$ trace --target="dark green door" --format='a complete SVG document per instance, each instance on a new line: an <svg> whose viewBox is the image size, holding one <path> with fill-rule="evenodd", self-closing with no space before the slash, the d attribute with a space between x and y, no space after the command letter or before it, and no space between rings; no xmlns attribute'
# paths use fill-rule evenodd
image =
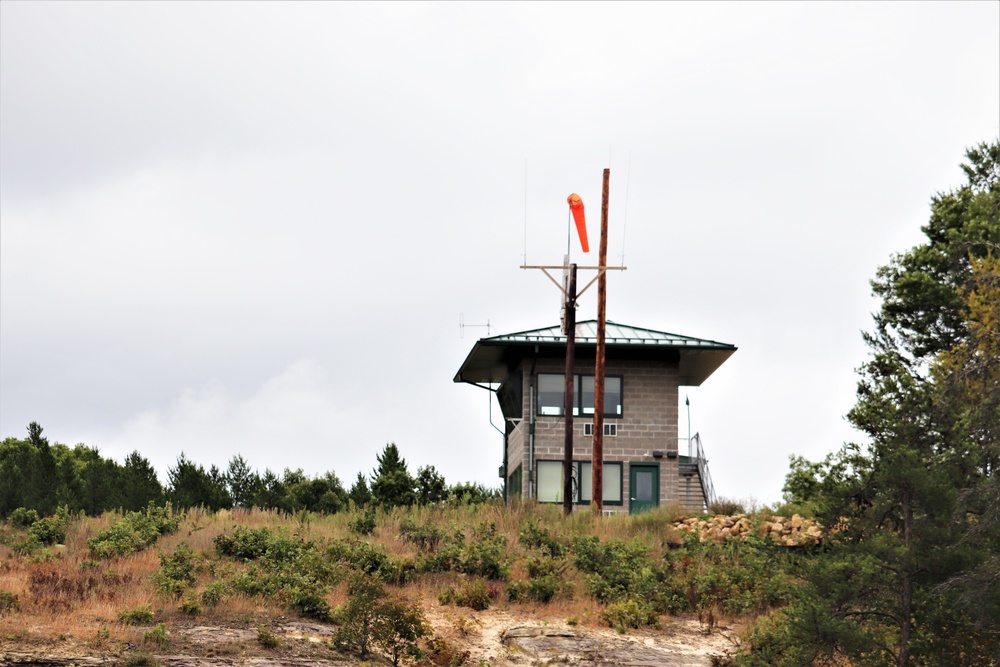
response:
<svg viewBox="0 0 1000 667"><path fill-rule="evenodd" d="M659 505L659 465L653 464L631 463L629 467L630 495L629 514L635 514L647 511Z"/></svg>

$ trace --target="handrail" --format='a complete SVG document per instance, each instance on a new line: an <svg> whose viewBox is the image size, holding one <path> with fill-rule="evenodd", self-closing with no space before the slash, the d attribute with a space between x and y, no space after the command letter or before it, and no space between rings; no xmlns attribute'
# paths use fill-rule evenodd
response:
<svg viewBox="0 0 1000 667"><path fill-rule="evenodd" d="M696 444L693 452L696 462L706 507L715 504L716 500L716 495L709 471L708 467L708 463L700 437L700 433L696 433L691 439Z"/></svg>

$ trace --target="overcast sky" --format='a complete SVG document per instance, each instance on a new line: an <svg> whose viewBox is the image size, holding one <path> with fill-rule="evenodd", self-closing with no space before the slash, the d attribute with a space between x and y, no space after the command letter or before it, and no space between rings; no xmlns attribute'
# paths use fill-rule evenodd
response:
<svg viewBox="0 0 1000 667"><path fill-rule="evenodd" d="M873 309L868 281L891 254L918 244L932 194L962 185L964 149L1000 133L1000 5L996 2L696 4L70 3L0 2L0 437L25 437L28 422L39 421L52 441L87 444L118 460L136 448L165 476L182 450L199 464L224 466L238 452L257 468L334 471L349 485L359 471L370 472L383 445L395 441L412 468L433 463L449 482L473 480L495 487L503 440L489 424L489 393L451 380L483 328L459 329L459 318L505 333L557 324L559 294L541 273L517 268L523 263L561 263L566 244L566 196L582 195L596 248L602 169L611 167L610 261L629 267L609 279L608 316L613 321L736 344L740 350L700 387L690 389L692 430L702 434L718 493L731 498L777 502L791 453L817 459L857 436L846 423ZM596 317L594 289L581 300L578 319ZM597 263L574 249L574 262Z"/></svg>

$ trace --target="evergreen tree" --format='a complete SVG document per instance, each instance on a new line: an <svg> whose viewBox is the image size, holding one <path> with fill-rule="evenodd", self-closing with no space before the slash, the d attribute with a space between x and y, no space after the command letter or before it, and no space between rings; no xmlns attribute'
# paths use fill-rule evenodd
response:
<svg viewBox="0 0 1000 667"><path fill-rule="evenodd" d="M441 502L447 499L448 495L448 489L444 477L438 473L434 465L419 467L416 480L417 492L417 500L419 504L424 505Z"/></svg>
<svg viewBox="0 0 1000 667"><path fill-rule="evenodd" d="M138 451L134 451L126 457L120 473L122 498L121 505L125 511L140 511L146 508L150 502L160 506L164 501L164 490L158 478L155 470L147 459L141 456Z"/></svg>
<svg viewBox="0 0 1000 667"><path fill-rule="evenodd" d="M238 507L251 507L255 499L261 491L261 478L239 454L238 454L230 460L226 475L228 489L234 505Z"/></svg>
<svg viewBox="0 0 1000 667"><path fill-rule="evenodd" d="M913 665L918 664L981 665L1000 652L1000 520L996 520L1000 497L997 479L998 445L997 321L996 253L1000 252L1000 146L1000 142L971 149L964 169L970 182L958 190L934 197L930 222L923 229L927 242L893 258L872 281L875 293L883 299L872 333L865 335L872 358L861 367L857 403L848 415L852 424L869 438L866 444L851 443L819 465L795 459L786 487L789 501L811 505L828 528L829 550L805 571L806 585L799 600L783 613L781 627L753 649L769 664Z"/></svg>
<svg viewBox="0 0 1000 667"><path fill-rule="evenodd" d="M384 507L410 506L416 503L415 481L408 471L406 461L402 459L395 443L389 443L385 447L381 455L377 455L378 467L374 470L371 490L374 504Z"/></svg>
<svg viewBox="0 0 1000 667"><path fill-rule="evenodd" d="M212 467L211 472L206 472L203 467L192 462L182 452L178 458L176 466L168 470L169 488L167 495L169 500L178 508L186 508L202 506L211 510L216 510L231 507L231 501L223 477L216 467Z"/></svg>
<svg viewBox="0 0 1000 667"><path fill-rule="evenodd" d="M366 477L359 471L357 477L348 494L350 499L356 507L360 508L369 505L372 501L372 495L368 485Z"/></svg>

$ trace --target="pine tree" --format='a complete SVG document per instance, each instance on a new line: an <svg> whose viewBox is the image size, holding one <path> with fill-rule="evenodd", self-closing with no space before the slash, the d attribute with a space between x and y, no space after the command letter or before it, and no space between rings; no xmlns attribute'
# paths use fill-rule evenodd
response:
<svg viewBox="0 0 1000 667"><path fill-rule="evenodd" d="M406 461L402 459L395 443L388 443L381 454L377 456L378 467L374 470L371 490L374 504L384 507L409 506L416 504L415 481L408 471Z"/></svg>

